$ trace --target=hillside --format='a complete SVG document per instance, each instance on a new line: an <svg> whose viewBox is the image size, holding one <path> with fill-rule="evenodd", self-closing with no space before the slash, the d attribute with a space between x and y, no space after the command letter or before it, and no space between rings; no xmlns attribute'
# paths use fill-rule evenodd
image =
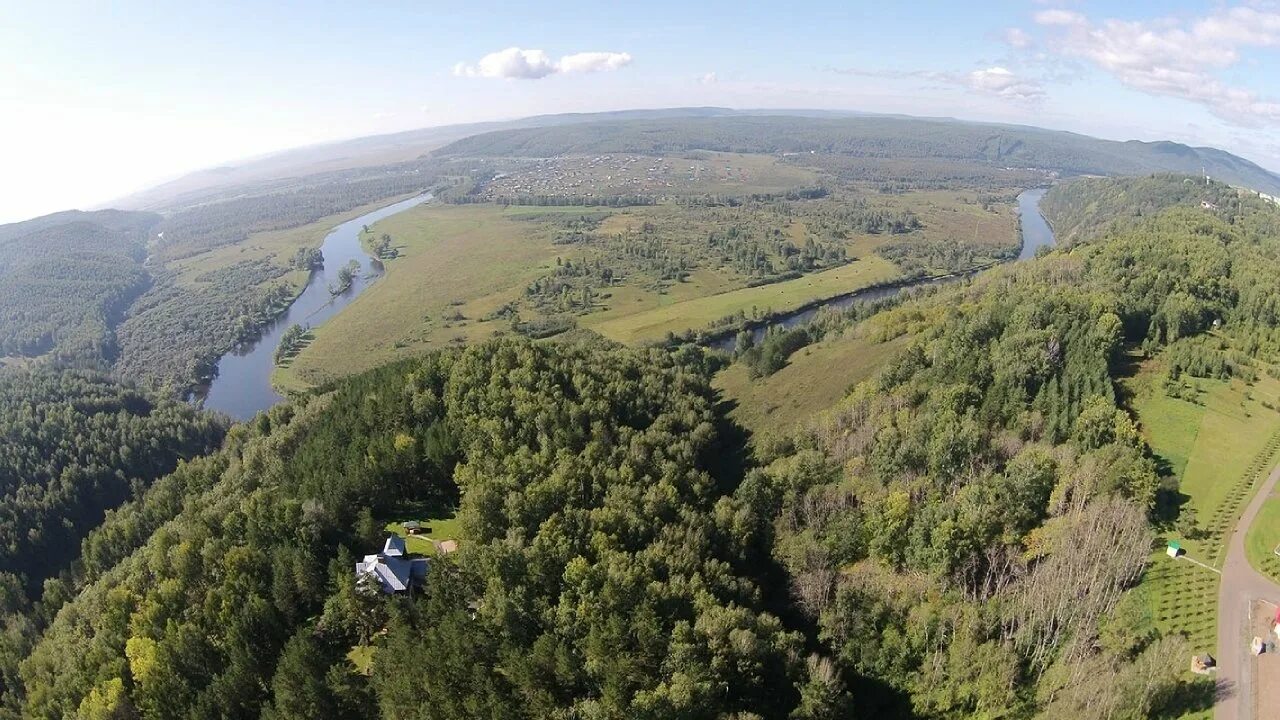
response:
<svg viewBox="0 0 1280 720"><path fill-rule="evenodd" d="M118 352L114 330L127 308L147 287L151 279L144 266L149 230L160 221L159 215L108 210L89 213L69 211L0 227L0 356L31 357L49 354L59 361L98 367L109 366Z"/></svg>
<svg viewBox="0 0 1280 720"><path fill-rule="evenodd" d="M574 113L536 116L514 120L486 122L441 126L373 136L286 150L214 168L197 171L112 202L113 207L142 210L160 210L195 203L218 196L237 187L256 186L315 174L386 165L411 161L450 142L473 135L497 130L564 125L608 119L618 120L663 117L710 116L736 113L731 110L719 108L673 108L650 110L633 110L584 114Z"/></svg>
<svg viewBox="0 0 1280 720"><path fill-rule="evenodd" d="M1212 685L1185 675L1185 658L1208 642L1199 622L1165 611L1169 560L1151 552L1177 518L1181 466L1198 508L1220 495L1189 461L1167 470L1168 435L1136 424L1126 400L1133 352L1157 358L1160 377L1143 381L1156 393L1183 394L1203 382L1245 409L1230 420L1256 446L1276 417L1274 381L1247 390L1280 356L1274 335L1280 208L1246 198L1229 221L1201 207L1170 207L1038 259L991 271L970 282L820 317L821 327L768 336L712 384L724 360L687 345L636 350L592 339L545 343L506 339L421 355L334 382L235 429L221 452L181 467L90 532L49 627L27 636L4 703L21 716L463 717L477 714L536 719L562 712L655 718L751 714L763 718L930 716L1174 717L1212 705ZM411 597L361 592L352 571L355 558L381 545L385 527L417 517L434 519L461 541L461 551L434 558L421 592ZM439 672L395 672L414 654L428 656ZM733 417L774 434L752 441ZM1144 393L1138 412L1145 413L1169 403ZM814 370L807 352L838 372Z"/></svg>
<svg viewBox="0 0 1280 720"><path fill-rule="evenodd" d="M1208 181L1175 174L1157 174L1149 176L1117 179L1083 178L1058 184L1047 193L1041 203L1041 211L1053 225L1059 245L1068 245L1093 239L1107 232L1128 228L1169 208L1178 207L1204 209L1232 224L1245 212L1247 206L1257 206L1257 199L1219 181Z"/></svg>
<svg viewBox="0 0 1280 720"><path fill-rule="evenodd" d="M1273 194L1280 191L1280 177L1252 163L1222 151L1167 142L1109 141L1071 133L1019 126L982 124L948 120L876 116L837 118L738 116L733 117L664 119L622 122L599 122L576 126L505 130L477 135L454 142L434 152L439 157L550 157L560 155L628 152L657 154L706 150L747 153L819 153L871 158L942 158L994 165L1050 169L1069 174L1133 175L1165 170L1198 175L1203 167L1211 176Z"/></svg>
<svg viewBox="0 0 1280 720"><path fill-rule="evenodd" d="M595 152L653 152L678 148L727 149L773 152L801 152L825 147L849 128L869 139L868 153L886 152L894 157L912 157L910 136L919 136L940 147L950 145L948 135L978 151L936 155L1055 168L1071 173L1136 174L1165 170L1197 175L1204 166L1212 176L1274 194L1280 190L1275 174L1235 155L1211 148L1195 148L1171 142L1117 142L1029 127L965 122L959 120L802 109L768 110L697 107L546 115L510 120L433 127L291 149L191 173L113 202L112 207L136 210L165 210L219 197L238 187L254 187L312 175L412 161L436 150L450 155L530 154L546 156L568 151ZM654 124L645 134L684 133L686 121L720 122L730 119L773 126L785 138L762 146L751 137L713 136L698 140L664 137L656 142L595 137L579 125L613 122L629 126L639 121ZM796 124L783 117L802 118L800 131L810 136L796 144L787 139ZM1076 156L1081 162L1065 160L1054 147ZM802 129L810 123L827 129ZM1120 162L1106 160L1107 156L1124 157Z"/></svg>

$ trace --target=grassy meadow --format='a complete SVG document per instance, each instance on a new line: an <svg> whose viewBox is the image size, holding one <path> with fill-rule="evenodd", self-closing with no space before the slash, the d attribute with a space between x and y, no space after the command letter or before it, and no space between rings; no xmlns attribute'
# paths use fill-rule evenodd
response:
<svg viewBox="0 0 1280 720"><path fill-rule="evenodd" d="M582 325L610 338L626 343L660 339L668 333L703 328L726 316L755 308L777 312L792 310L816 301L845 294L896 278L899 274L895 265L877 256L871 255L844 266L773 284L740 289L663 304L651 309L637 311L623 303L615 309L583 318Z"/></svg>
<svg viewBox="0 0 1280 720"><path fill-rule="evenodd" d="M528 233L532 226L517 220L524 209L514 208L507 211L495 206L425 204L385 219L371 229L377 235L389 233L400 256L385 263L386 275L374 283L339 314L315 330L316 339L285 368L277 368L272 381L285 390L304 389L405 356L458 343L476 342L510 326L503 319L485 320L485 316L514 298L527 283L553 266L560 251L549 238Z"/></svg>
<svg viewBox="0 0 1280 720"><path fill-rule="evenodd" d="M776 192L822 183L823 174L770 156L743 156L702 153L697 159L618 157L552 159L494 181L493 194L505 189L534 192L547 182L560 194L614 182L620 192L641 182L671 182L670 197L656 205L622 207L522 206L491 203L422 205L374 224L372 236L390 235L399 257L386 262L386 273L337 316L315 330L315 339L272 378L281 391L300 391L402 357L452 345L470 344L513 329L512 312L528 323L556 318L625 343L661 340L667 333L701 329L737 312L785 311L900 277L904 269L877 252L887 244L939 248L957 248L976 265L1017 244L1017 219L1012 204L988 202L975 190L926 190L881 194L868 184L845 184L838 194L817 200L722 207L693 196ZM747 287L751 279L731 250L709 247L708 238L738 228L762 242L789 245L797 251L815 241L840 248L849 261L817 266L798 277ZM611 283L569 278L567 282L592 284L590 299L566 308L563 297L529 294L533 283L559 281L561 260L578 267L612 267ZM903 234L863 231L836 217L869 210L891 214L913 212L921 221L920 229ZM281 233L254 239L245 252L291 252L301 241ZM663 262L689 266L678 281L663 276ZM657 257L635 251L646 242L661 249ZM565 240L566 233L583 233L593 241ZM931 270L926 252L912 266ZM581 285L572 285L568 297L579 298Z"/></svg>
<svg viewBox="0 0 1280 720"><path fill-rule="evenodd" d="M248 261L265 260L282 267L287 267L294 254L301 248L315 248L320 246L325 238L337 225L391 204L407 199L411 194L381 200L301 226L287 229L253 233L242 242L219 246L192 256L168 261L167 268L177 271L177 283L191 289L205 282L200 276ZM298 294L305 288L310 272L305 270L291 270L284 278Z"/></svg>
<svg viewBox="0 0 1280 720"><path fill-rule="evenodd" d="M731 404L730 416L757 436L782 435L809 421L836 405L852 387L869 378L909 342L906 335L884 343L860 336L854 328L838 336L826 338L793 354L786 367L767 377L752 379L745 364L735 363L718 374L713 383L723 399Z"/></svg>

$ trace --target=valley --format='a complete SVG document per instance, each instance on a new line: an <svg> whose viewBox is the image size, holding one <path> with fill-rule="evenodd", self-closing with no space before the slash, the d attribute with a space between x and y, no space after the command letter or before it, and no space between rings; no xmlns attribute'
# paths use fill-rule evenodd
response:
<svg viewBox="0 0 1280 720"><path fill-rule="evenodd" d="M1280 499L1256 494L1280 457L1280 208L1235 183L1280 181L1208 149L1107 141L1029 128L882 116L842 117L675 111L629 116L576 117L368 141L369 156L327 148L249 164L231 185L202 175L140 197L153 212L58 215L0 228L0 438L0 533L0 718L338 717L939 718L1124 717L1200 718L1246 706L1270 669L1220 628L1236 616L1219 573L1241 559L1280 580ZM1187 664L1213 652L1233 696ZM1261 509L1230 555L1233 530L1254 498ZM1216 161L1234 184L1182 173ZM401 671L425 652L432 672Z"/></svg>

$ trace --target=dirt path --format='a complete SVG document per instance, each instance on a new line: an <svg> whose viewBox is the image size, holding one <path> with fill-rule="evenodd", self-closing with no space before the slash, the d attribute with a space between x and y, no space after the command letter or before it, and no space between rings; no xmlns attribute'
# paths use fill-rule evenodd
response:
<svg viewBox="0 0 1280 720"><path fill-rule="evenodd" d="M1245 535L1265 501L1280 480L1280 466L1276 466L1258 490L1240 517L1230 538L1222 573L1219 596L1218 643L1218 679L1220 698L1215 706L1215 720L1263 720L1280 717L1275 711L1254 717L1252 678L1248 669L1252 667L1248 644L1254 634L1249 627L1250 606L1259 599L1275 603L1280 602L1280 586L1257 572L1249 565L1244 548Z"/></svg>

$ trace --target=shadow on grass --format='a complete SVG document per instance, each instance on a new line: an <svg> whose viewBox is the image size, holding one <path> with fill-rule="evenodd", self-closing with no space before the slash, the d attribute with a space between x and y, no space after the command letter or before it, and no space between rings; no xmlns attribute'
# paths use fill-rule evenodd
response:
<svg viewBox="0 0 1280 720"><path fill-rule="evenodd" d="M1149 716L1154 720L1172 720L1190 713L1211 710L1218 701L1231 697L1237 692L1236 686L1230 682L1204 677L1187 682L1179 683L1172 691L1157 699Z"/></svg>

